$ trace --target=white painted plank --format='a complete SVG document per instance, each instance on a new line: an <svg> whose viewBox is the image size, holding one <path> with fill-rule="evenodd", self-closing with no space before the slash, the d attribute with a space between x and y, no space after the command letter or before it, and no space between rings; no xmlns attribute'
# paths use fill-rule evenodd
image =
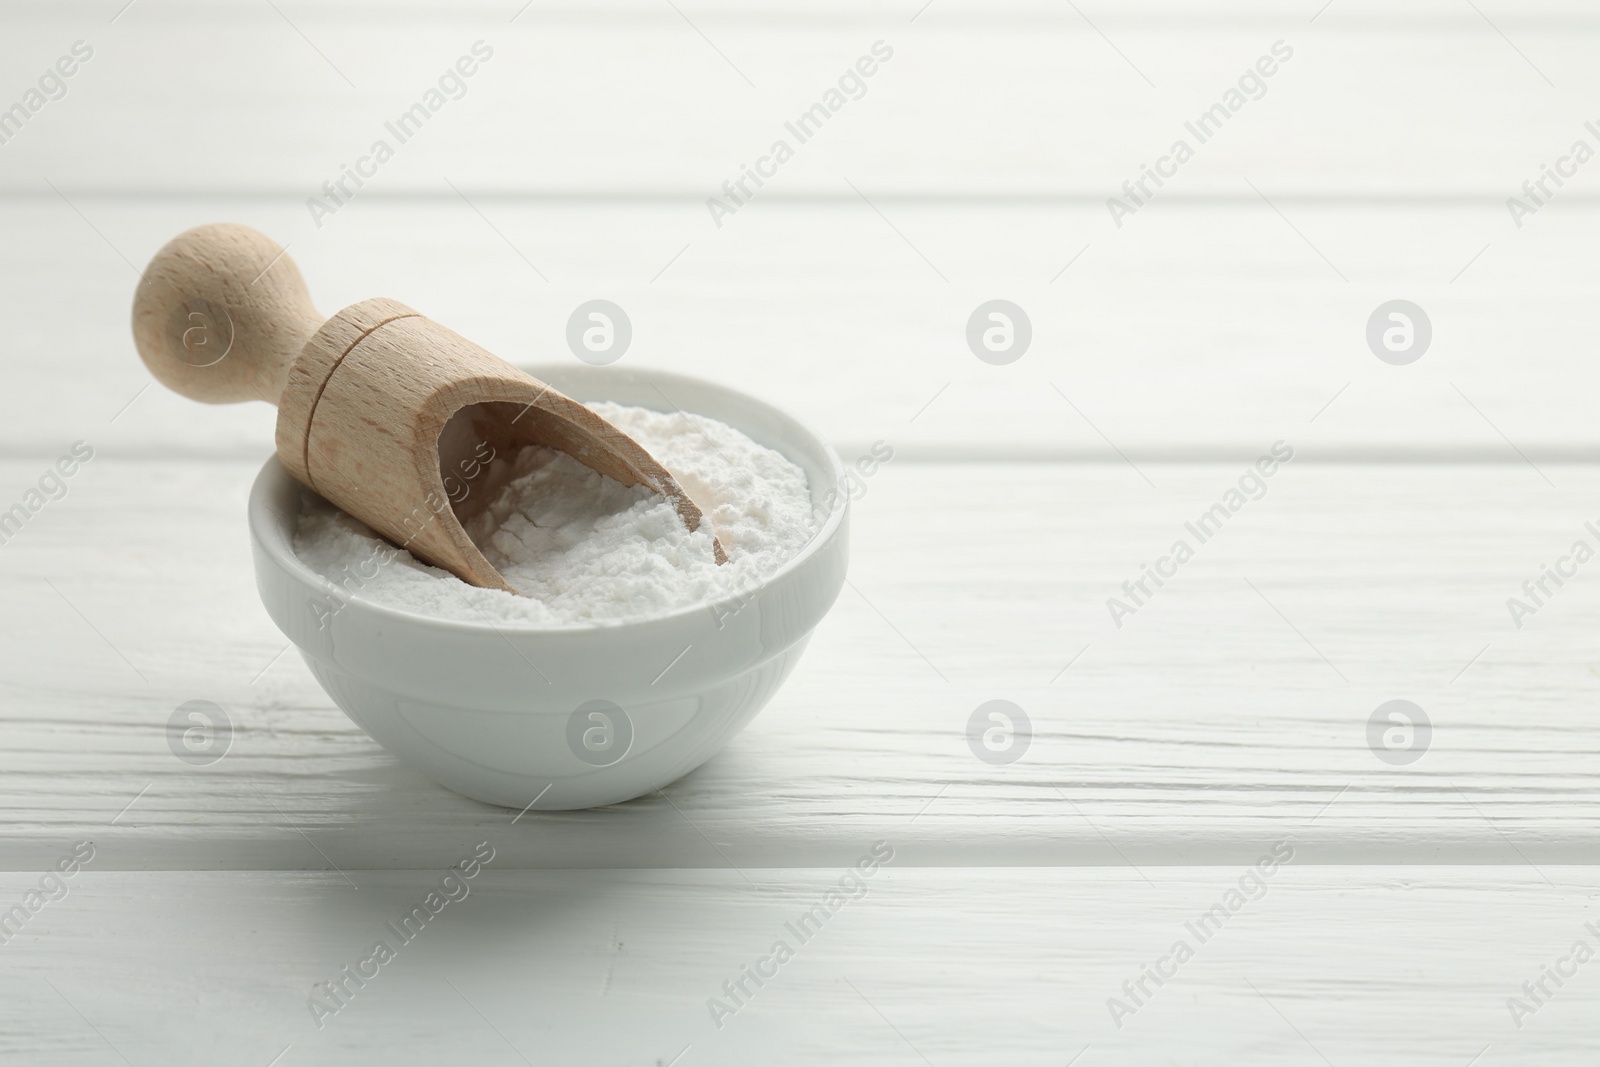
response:
<svg viewBox="0 0 1600 1067"><path fill-rule="evenodd" d="M77 874L67 899L48 905L0 952L0 1050L22 1060L78 1065L116 1063L299 1065L347 1063L890 1064L1350 1064L1398 1065L1591 1064L1600 1050L1593 1023L1600 996L1593 962L1582 965L1517 1029L1505 1003L1569 953L1580 939L1593 949L1595 867L1563 869L1549 885L1532 872L1492 868L1278 868L1258 895L1203 944L1186 928L1240 882L1240 868L1146 869L1144 879L1129 871L908 871L891 864L873 874L865 896L832 915L804 944L786 929L840 877L837 870L722 872L482 872L406 945L387 929L441 881L443 871L351 872L357 890L337 877L277 873ZM306 1004L314 986L367 957L381 938L398 951L319 1031ZM794 955L718 1030L706 1002L786 938ZM1184 938L1195 953L1117 1029L1106 1002ZM38 875L0 878L0 900L20 900Z"/></svg>
<svg viewBox="0 0 1600 1067"><path fill-rule="evenodd" d="M562 194L673 193L698 204L762 153L880 38L895 51L861 99L849 102L778 173L772 192L852 197L846 178L870 193L1080 195L1100 202L1151 163L1280 39L1295 57L1206 145L1166 195L1241 195L1241 173L1274 195L1474 195L1498 203L1569 147L1600 104L1600 85L1591 60L1600 26L1562 5L1521 14L1511 5L1488 6L1494 17L1439 0L1395 16L1372 15L1372 5L1246 7L1244 19L1208 8L1188 17L1103 5L1090 17L1065 7L1017 18L935 3L912 22L921 4L785 18L718 8L527 12L511 22L521 4L383 18L313 5L135 5L111 25L106 6L21 18L0 43L7 107L77 39L97 50L61 99L45 104L9 144L0 188L199 191L268 190L300 202L357 159L478 39L496 51L459 100L447 104L379 170L373 186L392 192L449 193L444 176L465 188Z"/></svg>
<svg viewBox="0 0 1600 1067"><path fill-rule="evenodd" d="M1595 455L1600 429L1585 398L1598 386L1587 307L1600 277L1591 249L1600 235L1600 207L1558 203L1517 231L1497 207L1292 205L1292 226L1266 205L1155 205L1118 233L1092 206L884 205L887 222L864 205L757 204L720 232L706 228L694 205L482 203L485 220L463 203L359 201L317 233L290 203L229 199L186 202L74 197L82 215L53 195L0 205L7 240L0 312L8 326L0 451L38 455L80 437L127 454L259 456L270 446L273 413L263 405L204 407L155 387L133 352L127 318L136 271L170 236L200 221L237 218L286 240L325 312L376 294L403 300L512 360L566 360L565 321L579 303L605 296L629 312L636 338L624 362L705 376L780 402L850 452L883 438L905 458L983 458L1252 457L1281 437L1317 457L1571 458ZM965 324L979 303L998 297L1020 304L1033 321L1033 347L1009 367L981 363L967 346ZM1423 306L1435 338L1421 361L1399 368L1379 361L1366 344L1366 321L1380 304L1401 297Z"/></svg>
<svg viewBox="0 0 1600 1067"><path fill-rule="evenodd" d="M1549 465L1554 490L1527 466L1291 464L1205 545L1183 530L1241 477L1233 465L1140 465L1154 488L1126 465L886 465L855 509L851 583L783 691L719 757L660 796L602 811L524 816L457 798L392 759L333 707L257 605L243 519L249 464L94 460L0 552L1 867L33 869L62 838L95 837L107 869L437 867L464 837L494 833L509 867L827 866L847 862L860 841L893 832L905 865L1236 863L1293 829L1305 862L1592 863L1597 852L1593 635L1600 624L1600 589L1585 569L1517 629L1505 602L1586 533L1600 472L1591 466ZM1436 729L1427 755L1406 768L1384 764L1366 747L1367 720L1381 703L1401 697L1423 706ZM237 732L225 760L196 769L169 750L168 717L191 698L226 707ZM1020 761L999 767L976 759L964 735L973 710L988 699L1014 700L1031 719L1034 736ZM1184 536L1197 556L1118 629L1105 602ZM0 465L6 487L38 477L34 462Z"/></svg>
<svg viewBox="0 0 1600 1067"><path fill-rule="evenodd" d="M694 0L676 5L700 23L741 22L780 26L805 21L832 23L889 20L982 20L998 24L1083 23L1083 16L1051 0L943 0L921 12L901 0L715 0ZM486 21L515 19L517 24L608 23L622 17L649 24L683 20L648 0L593 0L587 3L545 3L520 9L518 0L326 0L284 0L277 5L292 16L357 19L382 13L392 21L444 22L477 19ZM1098 25L1140 25L1155 15L1178 24L1234 23L1286 18L1286 6L1274 0L1088 0L1075 6ZM1380 26L1423 22L1435 24L1463 23L1483 18L1445 0L1422 0L1400 7L1377 0L1339 0L1337 11L1342 23ZM1525 3L1495 0L1477 5L1498 25L1514 30L1558 20L1575 26L1595 21L1593 8L1582 0L1531 0ZM7 13L19 23L64 17L108 20L120 7L106 0L10 0ZM236 21L257 20L261 14L250 0L168 0L144 15L150 21L179 21L199 15L221 13ZM1317 4L1306 4L1302 13L1308 21L1318 12Z"/></svg>

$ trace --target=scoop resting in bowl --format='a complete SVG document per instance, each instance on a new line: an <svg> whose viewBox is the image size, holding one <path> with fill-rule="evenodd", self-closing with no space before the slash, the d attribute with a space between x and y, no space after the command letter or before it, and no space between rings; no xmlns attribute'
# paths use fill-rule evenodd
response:
<svg viewBox="0 0 1600 1067"><path fill-rule="evenodd" d="M785 564L723 597L645 619L606 626L551 628L437 618L378 603L327 579L296 556L293 543L303 490L273 458L263 467L250 495L249 522L258 586L269 615L299 651L326 692L358 725L398 757L457 793L510 808L579 809L631 799L675 780L713 756L762 708L793 669L811 634L842 588L847 564L848 496L837 491L845 475L836 454L809 429L764 402L715 384L661 372L560 365L527 369L580 402L608 401L664 410L674 407L721 420L804 469L820 525L816 535Z"/></svg>

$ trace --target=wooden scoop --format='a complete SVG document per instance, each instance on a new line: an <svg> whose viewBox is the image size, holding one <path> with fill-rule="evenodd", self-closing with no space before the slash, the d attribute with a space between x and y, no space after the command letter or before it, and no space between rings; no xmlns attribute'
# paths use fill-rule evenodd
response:
<svg viewBox="0 0 1600 1067"><path fill-rule="evenodd" d="M276 446L281 463L295 479L417 556L477 586L516 592L471 541L461 523L482 511L509 476L509 460L520 445L550 446L627 486L643 485L669 499L691 532L704 521L702 513L669 473L635 441L576 401L399 302L380 298L361 301L325 320L313 306L299 270L272 239L243 225L217 224L191 229L172 240L151 260L135 295L132 320L135 343L145 364L164 385L195 400L216 404L261 399L277 405ZM717 563L727 560L721 544L713 540Z"/></svg>

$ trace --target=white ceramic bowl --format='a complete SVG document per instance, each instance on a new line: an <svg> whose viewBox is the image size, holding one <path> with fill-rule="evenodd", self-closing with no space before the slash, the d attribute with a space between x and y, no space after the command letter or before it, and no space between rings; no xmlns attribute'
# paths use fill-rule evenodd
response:
<svg viewBox="0 0 1600 1067"><path fill-rule="evenodd" d="M258 586L269 616L297 648L329 696L366 732L400 758L458 794L513 808L573 809L626 801L671 782L715 755L766 703L793 669L813 630L842 588L847 564L848 493L839 492L844 472L835 452L802 424L761 401L709 382L660 372L559 364L526 369L580 401L608 400L665 411L670 403L726 422L805 469L823 523L817 535L794 558L757 586L716 602L637 622L593 628L548 628L470 623L424 616L351 595L301 562L291 546L302 490L273 458L263 467L250 494L249 521Z"/></svg>

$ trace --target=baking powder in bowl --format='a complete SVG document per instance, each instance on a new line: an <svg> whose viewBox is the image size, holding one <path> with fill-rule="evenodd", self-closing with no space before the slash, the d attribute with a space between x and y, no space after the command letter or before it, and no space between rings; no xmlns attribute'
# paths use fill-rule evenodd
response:
<svg viewBox="0 0 1600 1067"><path fill-rule="evenodd" d="M615 624L664 614L751 588L799 552L820 527L804 471L786 458L718 420L687 413L665 413L608 403L587 405L638 442L666 468L701 509L707 521L691 534L669 502L644 487L625 487L558 451L536 446L525 447L512 460L514 477L465 529L489 561L522 596L475 587L396 548L329 503L306 493L294 541L295 552L307 565L350 593L396 608L442 618L513 625L584 626ZM712 529L729 557L721 566L713 558Z"/></svg>

